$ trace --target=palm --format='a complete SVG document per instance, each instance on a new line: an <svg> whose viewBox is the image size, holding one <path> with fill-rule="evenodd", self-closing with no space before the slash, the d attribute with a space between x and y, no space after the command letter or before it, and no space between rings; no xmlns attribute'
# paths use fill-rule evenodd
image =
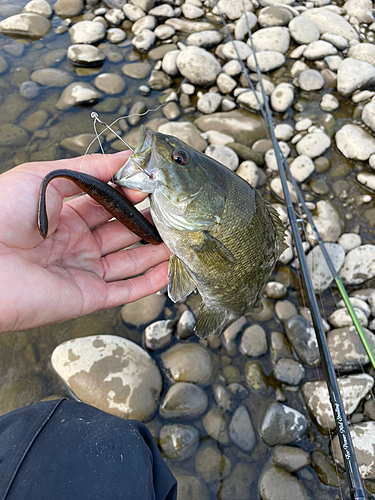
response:
<svg viewBox="0 0 375 500"><path fill-rule="evenodd" d="M116 221L108 222L109 214L86 196L75 198L63 204L63 198L79 193L79 189L69 181L59 179L52 182L47 191L47 209L50 223L49 236L43 241L36 227L37 199L41 179L51 170L62 168L80 169L81 158L59 162L46 162L18 167L0 176L0 267L1 271L0 294L0 330L23 329L60 321L135 300L156 291L165 285L168 253L164 244L156 246L149 245L120 252L118 251L136 242L140 239ZM108 165L104 164L102 157L95 155L85 159L82 170L102 179L108 181L126 159L123 155L108 157ZM132 202L140 201L140 194L127 193ZM138 275L152 267L152 271L135 278L124 280Z"/></svg>

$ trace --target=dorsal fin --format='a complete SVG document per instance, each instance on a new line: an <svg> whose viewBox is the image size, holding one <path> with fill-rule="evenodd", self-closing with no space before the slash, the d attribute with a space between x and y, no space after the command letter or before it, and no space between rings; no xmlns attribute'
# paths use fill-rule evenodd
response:
<svg viewBox="0 0 375 500"><path fill-rule="evenodd" d="M271 217L274 226L276 231L277 239L279 243L279 247L280 255L288 246L285 241L286 235L286 228L279 215L277 211L269 202L265 201L267 209Z"/></svg>

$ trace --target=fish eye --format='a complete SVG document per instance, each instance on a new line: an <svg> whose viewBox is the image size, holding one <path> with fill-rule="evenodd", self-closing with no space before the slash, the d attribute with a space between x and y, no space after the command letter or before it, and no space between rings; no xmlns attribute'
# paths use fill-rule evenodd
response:
<svg viewBox="0 0 375 500"><path fill-rule="evenodd" d="M172 158L174 162L182 166L183 166L187 165L188 161L188 157L186 153L184 151L180 150L174 150L172 154Z"/></svg>

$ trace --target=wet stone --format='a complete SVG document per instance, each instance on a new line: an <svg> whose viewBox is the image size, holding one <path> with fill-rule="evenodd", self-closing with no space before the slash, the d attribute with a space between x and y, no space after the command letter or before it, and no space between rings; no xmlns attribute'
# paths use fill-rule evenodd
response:
<svg viewBox="0 0 375 500"><path fill-rule="evenodd" d="M75 17L81 14L84 8L84 4L83 0L57 0L53 5L53 9L56 15L62 17Z"/></svg>
<svg viewBox="0 0 375 500"><path fill-rule="evenodd" d="M331 144L331 140L328 135L320 129L314 131L305 135L302 139L298 141L296 148L299 155L305 155L311 158L314 158L320 156L329 148Z"/></svg>
<svg viewBox="0 0 375 500"><path fill-rule="evenodd" d="M36 38L42 37L48 33L52 27L51 22L45 17L41 15L33 13L21 13L8 17L0 22L0 33L7 35L15 35Z"/></svg>
<svg viewBox="0 0 375 500"><path fill-rule="evenodd" d="M370 421L352 425L350 429L351 438L355 444L355 452L359 467L359 471L362 478L374 480L375 478L375 422ZM333 449L337 460L342 468L344 465L342 454L340 448L339 440L336 434L333 439Z"/></svg>
<svg viewBox="0 0 375 500"><path fill-rule="evenodd" d="M190 45L200 47L207 49L217 46L221 42L223 37L222 34L216 31L209 30L207 31L202 31L198 33L193 33L188 36L186 40L186 43L189 47Z"/></svg>
<svg viewBox="0 0 375 500"><path fill-rule="evenodd" d="M159 410L160 415L165 418L174 418L195 419L204 413L207 407L207 395L200 387L190 383L181 382L173 385L169 388L160 405Z"/></svg>
<svg viewBox="0 0 375 500"><path fill-rule="evenodd" d="M274 463L288 472L296 472L306 467L311 464L311 459L309 453L304 450L300 448L295 446L291 446L279 445L274 448L272 456Z"/></svg>
<svg viewBox="0 0 375 500"><path fill-rule="evenodd" d="M308 422L304 416L298 411L280 403L271 403L267 408L260 423L259 434L263 441L269 446L274 446L280 444L289 444L299 440L306 434L308 427Z"/></svg>
<svg viewBox="0 0 375 500"><path fill-rule="evenodd" d="M235 88L237 84L237 82L232 78L228 75L224 73L220 73L217 79L216 83L220 91L224 94L230 94Z"/></svg>
<svg viewBox="0 0 375 500"><path fill-rule="evenodd" d="M239 164L239 159L236 153L230 148L226 146L214 145L210 145L205 149L204 153L208 156L215 159L215 160L229 168L230 170L235 171Z"/></svg>
<svg viewBox="0 0 375 500"><path fill-rule="evenodd" d="M45 16L46 17L50 17L52 14L52 9L48 2L44 0L30 0L25 6L23 10L23 12L29 12Z"/></svg>
<svg viewBox="0 0 375 500"><path fill-rule="evenodd" d="M178 500L189 500L193 499L206 500L210 500L210 494L208 489L204 482L197 478L193 475L185 471L177 471L173 470L173 474L177 481L178 485Z"/></svg>
<svg viewBox="0 0 375 500"><path fill-rule="evenodd" d="M90 21L80 21L72 26L69 30L69 33L71 37L72 44L94 44L99 42L105 38L106 28L101 23Z"/></svg>
<svg viewBox="0 0 375 500"><path fill-rule="evenodd" d="M285 54L289 48L290 41L290 37L289 30L284 27L271 27L258 30L254 33L252 37L254 46L257 51L273 51L280 52L283 54Z"/></svg>
<svg viewBox="0 0 375 500"><path fill-rule="evenodd" d="M163 124L158 127L158 132L173 135L184 142L185 142L199 151L204 151L208 143L201 137L199 129L193 124L189 122L168 122Z"/></svg>
<svg viewBox="0 0 375 500"><path fill-rule="evenodd" d="M162 348L166 346L171 342L174 329L175 325L175 321L171 320L161 320L153 323L147 326L143 334L144 342L145 347L149 350L152 351Z"/></svg>
<svg viewBox="0 0 375 500"><path fill-rule="evenodd" d="M284 334L277 331L273 331L270 335L270 349L272 357L273 362L276 363L279 359L288 357L289 358L293 358L293 354L290 346Z"/></svg>
<svg viewBox="0 0 375 500"><path fill-rule="evenodd" d="M328 426L331 430L335 429L335 422L329 397L327 385L325 381L314 381L303 384L301 389L304 400L309 411L314 417L318 425L324 429ZM369 375L363 373L358 375L352 375L345 377L339 377L338 382L339 388L346 414L351 415L356 409L361 400L367 395L374 385L374 379Z"/></svg>
<svg viewBox="0 0 375 500"><path fill-rule="evenodd" d="M214 483L225 478L230 474L231 468L231 460L218 451L217 448L210 445L200 448L195 459L195 467L198 474L200 474L207 483Z"/></svg>
<svg viewBox="0 0 375 500"><path fill-rule="evenodd" d="M320 246L316 245L309 253L306 259L315 293L319 293L327 289L333 281L333 277L322 253ZM324 245L336 271L339 272L344 262L345 256L345 252L340 245L333 243L327 243Z"/></svg>
<svg viewBox="0 0 375 500"><path fill-rule="evenodd" d="M95 89L89 84L84 82L71 83L67 88L65 88L55 106L59 109L65 110L71 107L71 106L89 103L93 103L99 100L103 95Z"/></svg>
<svg viewBox="0 0 375 500"><path fill-rule="evenodd" d="M154 44L156 39L154 32L146 28L142 30L142 32L134 37L131 42L134 47L140 52L148 52Z"/></svg>
<svg viewBox="0 0 375 500"><path fill-rule="evenodd" d="M329 457L321 450L314 450L311 455L312 461L312 467L316 473L320 481L327 486L338 487L338 475L341 485L343 480L344 482L344 477L341 471L336 467L332 461L331 457Z"/></svg>
<svg viewBox="0 0 375 500"><path fill-rule="evenodd" d="M125 14L126 18L133 22L137 21L146 15L146 14L141 8L136 6L129 3L123 6L123 13Z"/></svg>
<svg viewBox="0 0 375 500"><path fill-rule="evenodd" d="M177 50L177 45L171 43L169 44L166 43L158 46L154 48L148 52L148 59L152 61L158 61L162 59L167 53Z"/></svg>
<svg viewBox="0 0 375 500"><path fill-rule="evenodd" d="M282 113L286 111L291 105L294 99L294 90L292 85L287 83L282 83L277 85L273 91L271 95L271 105L273 109L277 112Z"/></svg>
<svg viewBox="0 0 375 500"><path fill-rule="evenodd" d="M138 35L146 28L152 31L154 30L157 24L156 18L154 16L146 15L132 24L131 31L135 34L133 35Z"/></svg>
<svg viewBox="0 0 375 500"><path fill-rule="evenodd" d="M166 425L160 430L159 441L161 448L166 457L170 458L177 461L182 461L195 455L199 442L199 432L195 427L187 425L177 424Z"/></svg>
<svg viewBox="0 0 375 500"><path fill-rule="evenodd" d="M215 400L219 407L221 408L225 411L233 411L234 402L232 396L226 389L223 385L218 385L214 386L214 392Z"/></svg>
<svg viewBox="0 0 375 500"><path fill-rule="evenodd" d="M372 86L375 82L375 69L373 65L366 62L359 61L351 58L345 58L339 66L337 73L337 91L344 96L349 96L356 90L366 88Z"/></svg>
<svg viewBox="0 0 375 500"><path fill-rule="evenodd" d="M246 328L242 335L239 348L241 353L247 356L252 357L259 357L265 354L268 348L266 334L265 330L259 325L254 324Z"/></svg>
<svg viewBox="0 0 375 500"><path fill-rule="evenodd" d="M157 319L163 311L166 300L166 295L153 294L134 302L124 305L121 309L121 316L124 323L137 327L148 324Z"/></svg>
<svg viewBox="0 0 375 500"><path fill-rule="evenodd" d="M109 73L102 73L96 77L94 81L94 85L100 90L110 95L122 93L125 90L126 84L123 78L117 74Z"/></svg>
<svg viewBox="0 0 375 500"><path fill-rule="evenodd" d="M340 271L340 277L345 284L358 285L375 276L375 245L362 245L353 249L346 255L344 263Z"/></svg>
<svg viewBox="0 0 375 500"><path fill-rule="evenodd" d="M77 154L82 155L86 153L88 147L89 147L93 141L94 143L90 148L90 154L99 150L99 146L95 140L96 137L95 134L81 134L79 135L65 138L60 142L60 146L72 152Z"/></svg>
<svg viewBox="0 0 375 500"><path fill-rule="evenodd" d="M298 76L298 85L302 90L309 91L320 90L324 85L324 79L322 75L317 70L311 69L307 69L302 71Z"/></svg>
<svg viewBox="0 0 375 500"><path fill-rule="evenodd" d="M369 363L369 359L358 335L356 328L352 325L347 327L334 329L329 332L328 333L327 341L334 367L342 373L354 371ZM375 334L365 328L364 330L367 338L374 351L375 349Z"/></svg>
<svg viewBox="0 0 375 500"><path fill-rule="evenodd" d="M93 66L102 64L104 61L106 56L96 47L89 44L85 45L81 44L70 45L67 52L67 56L70 61L75 65L80 66Z"/></svg>
<svg viewBox="0 0 375 500"><path fill-rule="evenodd" d="M303 182L314 172L315 168L314 163L311 158L306 155L299 155L294 159L290 165L290 169L293 176L297 182Z"/></svg>
<svg viewBox="0 0 375 500"><path fill-rule="evenodd" d="M165 40L170 38L175 34L175 30L172 26L164 25L164 24L156 27L154 31L155 35L161 40Z"/></svg>
<svg viewBox="0 0 375 500"><path fill-rule="evenodd" d="M221 69L220 65L213 55L204 49L199 47L189 46L179 54L176 61L178 69L182 75L189 80L189 82L195 85L210 86L214 84Z"/></svg>
<svg viewBox="0 0 375 500"><path fill-rule="evenodd" d="M182 314L178 322L176 330L176 335L179 339L184 340L194 335L195 319L195 315L189 310L185 310Z"/></svg>
<svg viewBox="0 0 375 500"><path fill-rule="evenodd" d="M313 220L323 241L326 242L336 242L341 234L341 223L339 214L332 204L327 200L322 200L316 203L316 215L313 215ZM308 224L306 229L308 238L310 242L315 243L316 241L316 237L312 230L310 224Z"/></svg>
<svg viewBox="0 0 375 500"><path fill-rule="evenodd" d="M107 30L106 36L107 40L111 43L116 44L123 42L126 38L126 34L122 29L118 28L111 28Z"/></svg>
<svg viewBox="0 0 375 500"><path fill-rule="evenodd" d="M43 110L38 110L33 113L26 118L23 122L23 128L24 128L30 132L33 132L43 127L46 122L47 121L49 116L47 112Z"/></svg>
<svg viewBox="0 0 375 500"><path fill-rule="evenodd" d="M231 421L229 425L229 436L231 441L241 449L246 452L250 452L255 446L257 441L256 436L255 430L251 421L251 419L246 407L241 405L237 408L232 417Z"/></svg>
<svg viewBox="0 0 375 500"><path fill-rule="evenodd" d="M197 102L197 108L201 113L209 114L213 113L218 110L221 103L222 97L219 93L211 92L207 92L200 97Z"/></svg>
<svg viewBox="0 0 375 500"><path fill-rule="evenodd" d="M150 73L152 68L151 64L147 62L135 62L137 63L125 64L122 68L122 72L127 76L136 79L143 79L147 77Z"/></svg>
<svg viewBox="0 0 375 500"><path fill-rule="evenodd" d="M225 445L229 444L229 438L227 424L225 416L225 412L217 406L213 406L207 413L203 418L203 425L205 430L207 434L220 443Z"/></svg>
<svg viewBox="0 0 375 500"><path fill-rule="evenodd" d="M73 76L65 71L54 68L47 68L34 71L31 75L31 79L41 85L45 85L55 87L61 87L69 85L73 80Z"/></svg>
<svg viewBox="0 0 375 500"><path fill-rule="evenodd" d="M334 327L339 328L352 325L353 321L346 307L341 307L332 313L328 318L329 323ZM353 307L354 310L357 316L359 322L362 326L367 327L368 325L368 319L366 315L363 310L356 307Z"/></svg>
<svg viewBox="0 0 375 500"><path fill-rule="evenodd" d="M162 379L158 367L148 354L141 347L126 339L109 335L99 335L71 340L59 345L53 352L51 360L54 368L63 380L67 383L74 394L82 401L109 413L126 418L145 420L153 414L157 406L162 387Z"/></svg>
<svg viewBox="0 0 375 500"><path fill-rule="evenodd" d="M245 180L252 186L255 188L259 185L260 173L258 168L255 162L249 160L241 163L235 173Z"/></svg>
<svg viewBox="0 0 375 500"><path fill-rule="evenodd" d="M268 395L272 390L266 377L262 370L262 368L260 364L256 362L248 362L245 369L246 382L249 389L252 394Z"/></svg>
<svg viewBox="0 0 375 500"><path fill-rule="evenodd" d="M296 352L300 360L306 365L313 366L320 361L319 351L314 328L301 316L297 315L288 319L285 325L285 333L290 343Z"/></svg>
<svg viewBox="0 0 375 500"><path fill-rule="evenodd" d="M207 350L195 343L189 344L180 344L176 345L164 352L161 356L162 367L173 381L178 382L188 382L204 384L208 383L212 375L212 363L211 358Z"/></svg>
<svg viewBox="0 0 375 500"><path fill-rule="evenodd" d="M277 361L273 373L276 379L283 383L290 385L297 385L301 382L305 375L305 371L303 367L300 363L293 359L289 358L282 358Z"/></svg>
<svg viewBox="0 0 375 500"><path fill-rule="evenodd" d="M320 35L318 26L311 20L301 16L297 16L292 19L288 25L291 35L295 41L299 44L307 44L319 40Z"/></svg>
<svg viewBox="0 0 375 500"><path fill-rule="evenodd" d="M284 470L277 467L272 467L263 473L260 479L259 487L262 500L288 500L293 499L304 500L308 500L309 496L303 484L295 477Z"/></svg>
<svg viewBox="0 0 375 500"><path fill-rule="evenodd" d="M24 129L17 125L10 123L6 124L0 124L0 146L19 146L26 143L28 139L28 133Z"/></svg>
<svg viewBox="0 0 375 500"><path fill-rule="evenodd" d="M297 315L297 309L294 303L288 300L285 300L281 301L281 300L276 303L275 308L275 312L277 317L281 322L285 322L286 321L293 316Z"/></svg>
<svg viewBox="0 0 375 500"><path fill-rule="evenodd" d="M368 133L368 132L357 125L351 124L346 124L336 132L335 139L337 147L342 154L347 158L357 160L368 160L371 155L375 152L375 140L373 136Z"/></svg>
<svg viewBox="0 0 375 500"><path fill-rule="evenodd" d="M128 122L130 125L134 125L138 124L141 120L142 119L141 115L143 114L147 111L147 107L144 101L135 101L131 108L130 109L129 113Z"/></svg>
<svg viewBox="0 0 375 500"><path fill-rule="evenodd" d="M26 81L20 84L19 91L21 96L27 99L32 99L38 96L41 90L41 88L36 82L30 81Z"/></svg>

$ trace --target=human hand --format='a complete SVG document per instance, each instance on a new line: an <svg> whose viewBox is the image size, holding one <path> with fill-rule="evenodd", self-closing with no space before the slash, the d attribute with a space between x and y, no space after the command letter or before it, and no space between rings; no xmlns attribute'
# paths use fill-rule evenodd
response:
<svg viewBox="0 0 375 500"><path fill-rule="evenodd" d="M104 157L98 154L74 159L24 164L0 175L0 331L20 330L63 321L102 309L109 308L137 300L159 290L166 285L169 251L164 243L157 245L147 245L119 252L141 239L116 220L110 221L111 215L102 207L86 195L63 202L64 198L80 194L80 189L69 180L57 179L51 182L47 190L47 210L49 222L49 234L44 241L40 235L37 226L37 209L40 184L45 175L52 170L63 168L85 172L107 182L128 159L130 151ZM147 195L128 189L123 189L128 199L136 205ZM151 268L148 273L137 276Z"/></svg>

